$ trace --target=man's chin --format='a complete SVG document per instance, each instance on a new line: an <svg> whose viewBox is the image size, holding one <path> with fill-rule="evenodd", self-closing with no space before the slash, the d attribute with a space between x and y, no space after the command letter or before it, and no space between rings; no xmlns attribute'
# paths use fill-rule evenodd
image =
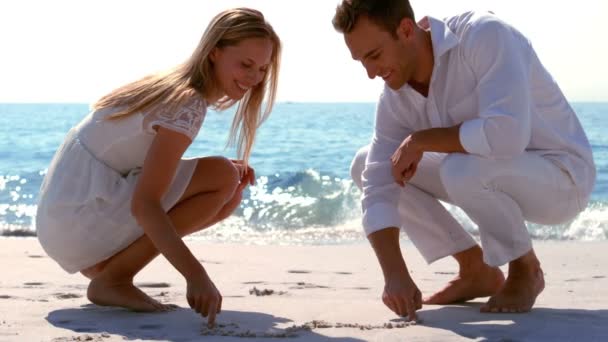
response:
<svg viewBox="0 0 608 342"><path fill-rule="evenodd" d="M402 88L405 83L406 82L385 82L386 85L393 90L398 90Z"/></svg>

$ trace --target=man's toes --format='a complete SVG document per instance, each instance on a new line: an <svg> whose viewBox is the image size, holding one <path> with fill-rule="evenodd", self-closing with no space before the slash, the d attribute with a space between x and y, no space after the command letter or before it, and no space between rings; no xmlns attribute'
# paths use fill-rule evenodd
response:
<svg viewBox="0 0 608 342"><path fill-rule="evenodd" d="M490 299L480 308L480 312L484 313L495 312L496 306L495 299L494 297L490 297Z"/></svg>
<svg viewBox="0 0 608 342"><path fill-rule="evenodd" d="M422 301L423 304L434 304L438 303L439 299L439 296L436 294L433 295L429 297L425 297Z"/></svg>

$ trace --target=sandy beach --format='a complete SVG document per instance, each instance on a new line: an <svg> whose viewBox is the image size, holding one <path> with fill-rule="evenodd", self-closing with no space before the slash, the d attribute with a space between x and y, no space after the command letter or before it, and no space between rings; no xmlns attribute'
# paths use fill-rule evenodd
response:
<svg viewBox="0 0 608 342"><path fill-rule="evenodd" d="M224 297L222 313L218 317L218 327L208 330L204 319L189 309L185 297L185 281L162 257L157 259L139 275L136 281L147 293L164 303L174 303L180 307L171 312L146 314L130 312L122 309L91 305L86 298L87 279L79 274L68 275L46 256L35 238L1 238L0 243L0 259L2 263L2 276L0 280L0 341L121 341L125 340L168 341L216 340L220 341L263 340L282 338L300 341L452 341L469 340L492 341L605 341L608 333L608 242L537 242L535 246L544 268L547 285L532 312L527 314L480 314L479 309L485 298L461 305L441 306L425 306L419 313L420 322L410 325L393 314L381 303L382 277L371 248L366 244L327 246L256 246L207 243L193 240L187 240L195 254L202 261ZM455 263L449 258L428 266L412 246L405 242L405 254L414 278L425 295L439 289L456 274Z"/></svg>

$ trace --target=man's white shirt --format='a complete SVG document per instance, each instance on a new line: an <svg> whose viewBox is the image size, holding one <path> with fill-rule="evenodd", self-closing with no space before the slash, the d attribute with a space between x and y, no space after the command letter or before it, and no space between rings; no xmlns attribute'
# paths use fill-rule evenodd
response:
<svg viewBox="0 0 608 342"><path fill-rule="evenodd" d="M459 133L461 144L468 153L496 159L515 157L525 152L537 154L549 159L570 175L582 198L588 199L595 182L595 168L590 145L577 117L553 78L541 63L530 42L523 34L490 13L467 12L461 15L441 20L429 17L434 63L428 97L424 97L407 84L397 91L386 86L377 105L375 131L363 174L363 191L362 204L364 229L367 235L387 227L401 227L397 208L400 188L392 178L390 157L409 134L419 130L441 127L449 127L462 123Z"/></svg>

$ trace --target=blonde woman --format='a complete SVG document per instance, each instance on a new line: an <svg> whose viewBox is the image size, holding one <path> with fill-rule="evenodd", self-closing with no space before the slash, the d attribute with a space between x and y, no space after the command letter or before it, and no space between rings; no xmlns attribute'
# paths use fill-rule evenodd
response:
<svg viewBox="0 0 608 342"><path fill-rule="evenodd" d="M91 279L87 293L89 300L97 305L118 306L137 311L160 311L169 309L134 286L133 277L160 252L187 280L187 299L190 306L213 323L222 306L222 296L200 263L183 242L182 237L210 226L228 217L239 204L243 187L254 182L254 171L247 162L259 126L271 111L276 94L281 46L279 38L260 12L244 7L224 11L213 18L190 59L165 73L152 75L114 90L96 103L91 113L68 133L64 142L54 157L42 184L36 222L38 237L45 251L69 273L79 272ZM200 129L209 105L221 111L239 103L233 122L230 141L237 144L238 161L220 157L181 159L184 153Z"/></svg>

